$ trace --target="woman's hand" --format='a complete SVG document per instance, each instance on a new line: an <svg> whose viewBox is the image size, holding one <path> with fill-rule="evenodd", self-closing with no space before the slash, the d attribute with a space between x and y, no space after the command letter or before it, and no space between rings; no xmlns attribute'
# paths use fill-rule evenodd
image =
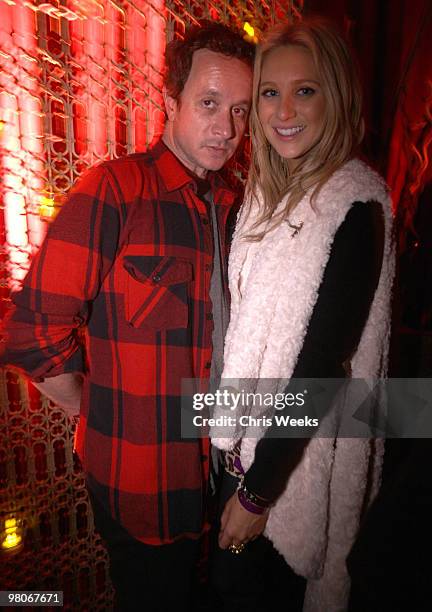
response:
<svg viewBox="0 0 432 612"><path fill-rule="evenodd" d="M226 503L221 519L221 528L219 536L219 544L220 548L224 549L228 548L231 544L237 545L246 543L257 538L264 530L268 517L268 510L260 515L250 512L243 507L238 498L236 491Z"/></svg>

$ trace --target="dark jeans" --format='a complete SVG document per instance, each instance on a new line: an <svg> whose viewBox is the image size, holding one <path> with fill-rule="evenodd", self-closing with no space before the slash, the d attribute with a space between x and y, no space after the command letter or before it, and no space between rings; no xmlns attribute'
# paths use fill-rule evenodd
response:
<svg viewBox="0 0 432 612"><path fill-rule="evenodd" d="M236 555L227 550L220 549L217 543L219 528L219 523L212 536L210 576L211 595L213 610L220 612L267 612L281 608L289 612L302 612L306 583L305 579L295 574L269 540L263 536L258 537L255 541L248 543L242 553ZM225 473L222 481L220 510L219 517L222 513L225 503L237 488L237 479Z"/></svg>
<svg viewBox="0 0 432 612"><path fill-rule="evenodd" d="M89 492L96 528L106 544L110 561L110 577L115 590L115 610L119 612L135 612L140 609L150 612L163 612L180 611L189 612L194 609L193 597L196 590L194 584L195 572L200 550L200 540L185 539L169 545L153 546L142 543L130 536L107 512L97 499Z"/></svg>

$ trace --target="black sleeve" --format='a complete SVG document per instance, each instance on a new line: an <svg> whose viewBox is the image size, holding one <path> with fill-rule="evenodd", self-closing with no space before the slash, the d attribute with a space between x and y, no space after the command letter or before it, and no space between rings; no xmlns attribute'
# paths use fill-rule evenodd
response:
<svg viewBox="0 0 432 612"><path fill-rule="evenodd" d="M381 205L373 202L367 204L355 202L337 231L305 339L292 378L344 378L346 374L343 364L352 356L359 342L369 311L378 282L382 263L384 236L384 223ZM266 435L257 444L254 462L246 473L244 483L249 490L270 501L276 500L283 491L291 473L300 460L310 438L276 438ZM295 380L285 388L285 393L292 392Z"/></svg>

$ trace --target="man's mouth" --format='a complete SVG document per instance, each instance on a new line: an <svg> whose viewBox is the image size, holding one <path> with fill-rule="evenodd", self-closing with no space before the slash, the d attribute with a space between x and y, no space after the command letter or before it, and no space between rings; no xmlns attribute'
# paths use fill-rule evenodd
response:
<svg viewBox="0 0 432 612"><path fill-rule="evenodd" d="M227 148L222 146L211 145L207 145L207 148L210 149L216 153L222 154L227 152Z"/></svg>

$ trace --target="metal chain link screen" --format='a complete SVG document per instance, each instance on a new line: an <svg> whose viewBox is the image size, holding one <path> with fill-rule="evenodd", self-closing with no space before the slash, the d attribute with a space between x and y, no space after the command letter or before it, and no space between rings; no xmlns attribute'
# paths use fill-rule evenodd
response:
<svg viewBox="0 0 432 612"><path fill-rule="evenodd" d="M182 36L186 27L197 20L205 18L230 24L240 29L246 21L262 31L274 22L300 13L304 3L286 0L207 2L198 1L128 0L0 0L0 200L1 204L0 225L2 249L0 255L0 315L4 315L10 302L10 291L18 289L33 255L43 240L48 223L55 217L63 197L86 168L98 161L145 149L163 129L162 86L163 57L166 41ZM0 543L9 541L10 547L0 547L0 589L64 590L65 610L111 610L112 591L107 572L107 554L94 528L82 471L73 453L73 426L62 410L43 397L21 377L9 371L0 371Z"/></svg>

